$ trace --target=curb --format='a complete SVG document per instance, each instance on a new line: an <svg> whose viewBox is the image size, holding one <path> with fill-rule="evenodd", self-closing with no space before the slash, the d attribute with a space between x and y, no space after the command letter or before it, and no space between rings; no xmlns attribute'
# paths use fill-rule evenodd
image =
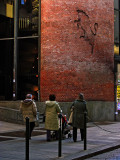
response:
<svg viewBox="0 0 120 160"><path fill-rule="evenodd" d="M103 150L97 151L93 153L91 153L87 155L82 156L77 158L71 159L74 160L82 160L93 157L93 156L97 156L97 155L105 153L116 149L120 148L120 145L116 145L118 146L111 147Z"/></svg>
<svg viewBox="0 0 120 160"><path fill-rule="evenodd" d="M91 149L85 150L80 153L80 151L78 154L78 152L74 154L64 157L61 157L61 159L67 160L71 160L69 159L74 160L85 160L85 159L93 157L98 155L101 154L114 150L120 148L120 141L119 143L115 143L103 146L104 147L98 147L95 149Z"/></svg>

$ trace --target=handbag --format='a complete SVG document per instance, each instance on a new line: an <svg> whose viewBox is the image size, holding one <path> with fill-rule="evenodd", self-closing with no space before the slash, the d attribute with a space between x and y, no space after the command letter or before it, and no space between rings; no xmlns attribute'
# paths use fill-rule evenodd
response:
<svg viewBox="0 0 120 160"><path fill-rule="evenodd" d="M68 124L72 124L73 112L72 110L69 118L68 123Z"/></svg>

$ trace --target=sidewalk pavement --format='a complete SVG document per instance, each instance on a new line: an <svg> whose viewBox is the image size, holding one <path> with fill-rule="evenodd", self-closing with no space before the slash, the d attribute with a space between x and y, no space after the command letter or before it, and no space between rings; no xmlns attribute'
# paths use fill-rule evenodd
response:
<svg viewBox="0 0 120 160"><path fill-rule="evenodd" d="M54 141L48 142L46 140L46 135L41 135L32 137L32 138L29 142L29 160L55 160L59 159L68 160L75 160L80 159L80 160L88 158L93 156L116 148L120 148L120 122L105 122L101 123L97 123L98 127L92 123L88 123L87 126L87 148L88 149L84 150L84 142L80 141L80 137L79 130L78 131L78 138L77 142L73 142L72 138L70 139L66 138L65 140L62 140L62 156L58 158L58 141ZM0 160L25 160L25 154L26 156L25 149L26 145L25 138L12 137L13 139L12 140L2 141L0 143ZM25 126L11 123L4 122L0 121L0 133L8 132L12 131L16 131L25 129ZM39 126L40 129L41 127L41 131L43 126ZM5 137L7 136L0 136L1 137ZM10 136L6 138L11 138ZM34 128L37 129L39 128Z"/></svg>

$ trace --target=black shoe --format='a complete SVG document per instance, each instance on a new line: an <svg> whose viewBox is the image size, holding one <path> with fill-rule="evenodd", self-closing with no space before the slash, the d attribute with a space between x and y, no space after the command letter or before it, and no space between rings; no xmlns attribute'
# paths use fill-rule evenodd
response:
<svg viewBox="0 0 120 160"><path fill-rule="evenodd" d="M63 140L67 138L66 137L64 134L62 137Z"/></svg>
<svg viewBox="0 0 120 160"><path fill-rule="evenodd" d="M77 142L75 139L74 142Z"/></svg>
<svg viewBox="0 0 120 160"><path fill-rule="evenodd" d="M46 140L49 142L52 140L48 139Z"/></svg>

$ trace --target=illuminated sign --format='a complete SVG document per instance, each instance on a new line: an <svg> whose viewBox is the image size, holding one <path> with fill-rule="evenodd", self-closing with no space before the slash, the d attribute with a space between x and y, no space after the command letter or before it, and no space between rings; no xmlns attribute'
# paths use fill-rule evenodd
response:
<svg viewBox="0 0 120 160"><path fill-rule="evenodd" d="M9 4L6 4L6 17L13 18L13 5Z"/></svg>
<svg viewBox="0 0 120 160"><path fill-rule="evenodd" d="M120 86L117 86L117 98L120 99Z"/></svg>
<svg viewBox="0 0 120 160"><path fill-rule="evenodd" d="M24 5L25 1L24 3L24 0L21 0L21 4Z"/></svg>
<svg viewBox="0 0 120 160"><path fill-rule="evenodd" d="M117 109L118 110L120 110L120 102L118 102Z"/></svg>

